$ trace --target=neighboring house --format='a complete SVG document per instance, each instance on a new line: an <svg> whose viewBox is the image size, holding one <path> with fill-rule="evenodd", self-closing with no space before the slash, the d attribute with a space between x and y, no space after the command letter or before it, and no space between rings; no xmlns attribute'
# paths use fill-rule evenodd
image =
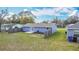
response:
<svg viewBox="0 0 79 59"><path fill-rule="evenodd" d="M23 25L21 24L2 24L1 27L1 31L8 32L14 32L21 31L21 29Z"/></svg>
<svg viewBox="0 0 79 59"><path fill-rule="evenodd" d="M1 27L1 31L8 32L17 32L21 31L26 32L32 32L36 33L34 32L44 33L50 30L51 33L53 33L57 31L57 27L55 23L29 23L24 25L22 24L2 24Z"/></svg>
<svg viewBox="0 0 79 59"><path fill-rule="evenodd" d="M75 42L79 41L79 22L75 24L71 24L67 26L67 39L70 41L74 41Z"/></svg>
<svg viewBox="0 0 79 59"><path fill-rule="evenodd" d="M57 31L57 27L55 23L27 23L29 24L25 24L22 29L22 31L27 32L37 32L44 33L50 29L52 33L56 32Z"/></svg>
<svg viewBox="0 0 79 59"><path fill-rule="evenodd" d="M22 28L24 26L21 24L16 24L11 27L13 28L17 28L15 27L19 28Z"/></svg>
<svg viewBox="0 0 79 59"><path fill-rule="evenodd" d="M13 26L12 24L1 24L1 31L4 32L2 31L6 32L10 29L9 28Z"/></svg>
<svg viewBox="0 0 79 59"><path fill-rule="evenodd" d="M9 28L8 32L21 32L23 30L21 30L23 26L22 24L15 24L10 28Z"/></svg>

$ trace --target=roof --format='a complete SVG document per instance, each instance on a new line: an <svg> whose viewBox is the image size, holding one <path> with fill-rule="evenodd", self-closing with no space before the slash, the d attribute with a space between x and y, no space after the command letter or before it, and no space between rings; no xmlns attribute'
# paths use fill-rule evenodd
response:
<svg viewBox="0 0 79 59"><path fill-rule="evenodd" d="M1 26L13 26L13 24L1 24Z"/></svg>
<svg viewBox="0 0 79 59"><path fill-rule="evenodd" d="M57 24L53 23L27 23L29 24L25 24L24 27L52 27L52 26Z"/></svg>
<svg viewBox="0 0 79 59"><path fill-rule="evenodd" d="M5 27L10 27L15 28L16 27L20 28L24 25L22 24L3 24L0 26Z"/></svg>
<svg viewBox="0 0 79 59"><path fill-rule="evenodd" d="M79 29L79 22L76 23L71 25L69 25L66 27L69 29Z"/></svg>
<svg viewBox="0 0 79 59"><path fill-rule="evenodd" d="M16 24L11 28L19 27L17 28L22 28L23 25L21 24Z"/></svg>

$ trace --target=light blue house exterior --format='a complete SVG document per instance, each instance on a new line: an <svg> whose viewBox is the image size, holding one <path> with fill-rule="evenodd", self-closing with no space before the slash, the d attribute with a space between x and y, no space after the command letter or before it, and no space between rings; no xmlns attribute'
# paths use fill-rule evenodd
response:
<svg viewBox="0 0 79 59"><path fill-rule="evenodd" d="M22 29L24 32L37 32L46 33L44 32L48 31L49 28L53 34L55 32L57 31L57 27L55 23L47 23L49 24L43 23L29 23L25 25L24 25Z"/></svg>
<svg viewBox="0 0 79 59"><path fill-rule="evenodd" d="M79 41L79 22L75 24L71 24L67 26L67 39L71 41L74 40L75 40Z"/></svg>

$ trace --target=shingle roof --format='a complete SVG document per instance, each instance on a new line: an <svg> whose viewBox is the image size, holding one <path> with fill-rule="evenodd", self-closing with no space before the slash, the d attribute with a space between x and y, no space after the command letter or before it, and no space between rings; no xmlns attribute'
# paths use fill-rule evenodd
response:
<svg viewBox="0 0 79 59"><path fill-rule="evenodd" d="M49 24L45 23L29 23L23 26L26 27L52 27L52 26L57 24L53 23L47 23Z"/></svg>
<svg viewBox="0 0 79 59"><path fill-rule="evenodd" d="M79 22L77 22L77 23L68 27L68 29L79 29Z"/></svg>

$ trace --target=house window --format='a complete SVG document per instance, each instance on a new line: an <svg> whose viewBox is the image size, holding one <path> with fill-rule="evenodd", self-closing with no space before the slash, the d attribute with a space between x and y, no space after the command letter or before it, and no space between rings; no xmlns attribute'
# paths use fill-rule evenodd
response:
<svg viewBox="0 0 79 59"><path fill-rule="evenodd" d="M78 37L79 37L79 30L74 30L74 35Z"/></svg>
<svg viewBox="0 0 79 59"><path fill-rule="evenodd" d="M47 27L47 30L52 28Z"/></svg>
<svg viewBox="0 0 79 59"><path fill-rule="evenodd" d="M77 37L75 35L73 38L73 42L77 42Z"/></svg>
<svg viewBox="0 0 79 59"><path fill-rule="evenodd" d="M49 29L47 26L47 31Z"/></svg>

